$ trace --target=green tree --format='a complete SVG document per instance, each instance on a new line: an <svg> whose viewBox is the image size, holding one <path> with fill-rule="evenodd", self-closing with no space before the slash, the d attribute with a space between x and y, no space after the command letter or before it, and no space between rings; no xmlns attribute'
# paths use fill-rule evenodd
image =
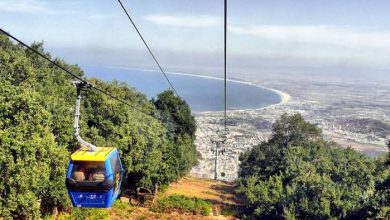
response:
<svg viewBox="0 0 390 220"><path fill-rule="evenodd" d="M194 117L191 113L191 110L187 102L179 97L175 96L173 90L169 90L159 93L156 100L152 100L160 114L160 117L164 124L167 130L167 134L170 140L170 143L164 155L169 165L172 179L176 179L181 176L185 175L197 162L196 155L196 147L194 143L196 128L196 122Z"/></svg>
<svg viewBox="0 0 390 220"><path fill-rule="evenodd" d="M281 115L280 119L276 120L272 127L272 135L269 141L261 143L250 151L245 152L241 157L241 163L240 176L247 176L255 174L259 174L259 177L267 178L272 175L278 173L284 169L287 164L283 156L288 146L304 145L311 141L322 141L321 130L311 123L305 121L303 117L299 114L289 115L285 113ZM256 163L256 167L252 165Z"/></svg>
<svg viewBox="0 0 390 220"><path fill-rule="evenodd" d="M0 176L0 190L2 195L0 201L0 216L7 218L26 218L30 217L39 218L41 209L50 209L54 207L66 205L66 200L62 199L66 196L63 180L64 173L65 175L67 151L65 147L60 147L56 144L54 135L51 132L50 121L51 123L51 114L43 108L39 95L28 85L11 86L2 78L0 81L0 93L3 94L0 106L0 118L2 118L0 136Z"/></svg>
<svg viewBox="0 0 390 220"><path fill-rule="evenodd" d="M376 181L376 190L373 196L370 197L369 203L363 206L350 215L350 219L386 219L390 218L390 158L390 151L386 155L381 156L377 161L377 174L378 178ZM390 141L386 143L389 150L390 150Z"/></svg>
<svg viewBox="0 0 390 220"><path fill-rule="evenodd" d="M66 160L68 153L64 145L58 145L56 136L52 132L53 126L53 116L49 109L45 108L49 105L50 101L45 100L43 89L42 82L50 82L49 75L54 73L48 68L44 68L33 62L31 57L20 47L11 43L7 37L0 35L0 152L0 188L0 216L7 218L39 218L41 210L50 210L54 207L61 207L67 205L66 194L63 181L66 167Z"/></svg>
<svg viewBox="0 0 390 220"><path fill-rule="evenodd" d="M66 208L70 205L64 183L65 172L70 153L79 147L73 137L73 128L75 89L71 84L72 78L65 73L35 54L19 45L15 45L5 36L0 34L0 176L0 218L37 218L52 211L53 208ZM177 177L176 170L182 171L190 166L193 146L194 128L189 127L168 138L167 128L158 120L143 114L94 90L85 90L83 94L81 113L81 135L87 140L99 146L113 146L119 149L126 172L123 186L125 190L143 187L153 190L156 186L168 184ZM87 79L94 85L124 100L142 111L156 115L160 113L146 97L123 83L115 82L105 82L95 79ZM76 65L71 65L55 57L55 62L68 69L79 76L84 77L83 71ZM50 57L49 53L45 52L42 43L33 43L32 47ZM170 158L176 148L180 149L179 162L173 162ZM181 105L180 110L185 105L179 102L170 104L172 108L176 108L175 104ZM186 123L182 121L179 116L177 123Z"/></svg>
<svg viewBox="0 0 390 220"><path fill-rule="evenodd" d="M272 131L272 137L270 142L273 142L279 145L286 147L290 145L298 145L303 142L314 141L322 139L321 130L314 125L310 123L305 121L301 114L295 114L290 116L285 113L273 124Z"/></svg>
<svg viewBox="0 0 390 220"><path fill-rule="evenodd" d="M83 107L81 110L82 119L81 123L82 129L82 135L87 140L99 146L113 146L118 148L126 171L124 187L134 191L139 187L147 188L152 191L158 186L169 184L172 180L169 176L168 170L172 169L164 159L164 154L169 145L169 141L166 134L166 129L161 122L112 99L94 90L87 90L84 95L83 102ZM98 87L118 97L127 102L131 103L139 109L152 114L157 114L156 110L153 104L147 100L145 95L140 94L123 83L115 82L106 83L95 79L88 80Z"/></svg>
<svg viewBox="0 0 390 220"><path fill-rule="evenodd" d="M247 218L254 219L344 219L355 217L367 210L362 207L371 207L377 191L377 183L383 176L383 168L378 161L355 151L349 148L345 149L334 143L324 141L318 128L308 122L304 122L302 117L298 115L283 115L273 126L272 136L270 140L255 146L240 157L241 163L238 184L238 192L242 197L246 208L244 213ZM376 203L382 213L386 206L382 203Z"/></svg>
<svg viewBox="0 0 390 220"><path fill-rule="evenodd" d="M173 90L167 90L157 95L157 100L153 100L154 104L159 111L164 124L168 127L168 131L178 136L180 134L185 134L189 135L193 139L195 139L196 126L196 122L193 115L191 114L191 110L187 102L179 97L175 96Z"/></svg>

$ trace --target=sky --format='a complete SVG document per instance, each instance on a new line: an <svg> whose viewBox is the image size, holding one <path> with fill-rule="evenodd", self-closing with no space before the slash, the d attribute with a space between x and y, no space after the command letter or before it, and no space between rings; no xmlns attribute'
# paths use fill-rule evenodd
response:
<svg viewBox="0 0 390 220"><path fill-rule="evenodd" d="M273 73L287 74L292 71L299 72L325 74L329 71L336 75L341 72L353 75L357 72L361 75L377 72L381 78L390 79L386 71L390 68L390 0L272 0L228 0L228 67L236 72L245 71L256 73L261 70ZM116 0L0 0L0 27L26 42L43 41L48 51L73 63L95 66L119 66L151 68L155 66L144 46L123 12ZM220 71L223 64L223 0L122 0L146 40L163 66L169 70L181 70L189 72L207 72Z"/></svg>

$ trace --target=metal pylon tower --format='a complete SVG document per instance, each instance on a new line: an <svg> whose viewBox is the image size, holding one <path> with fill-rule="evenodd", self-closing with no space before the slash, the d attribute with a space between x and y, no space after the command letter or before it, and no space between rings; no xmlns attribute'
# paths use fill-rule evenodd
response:
<svg viewBox="0 0 390 220"><path fill-rule="evenodd" d="M212 139L211 142L211 143L215 144L215 148L211 151L215 154L214 167L214 179L217 180L218 178L219 171L218 168L218 162L220 154L224 154L226 150L224 146L226 142L227 138L226 133L227 135L227 130L224 129L223 131L219 130L217 130L217 134L216 138Z"/></svg>

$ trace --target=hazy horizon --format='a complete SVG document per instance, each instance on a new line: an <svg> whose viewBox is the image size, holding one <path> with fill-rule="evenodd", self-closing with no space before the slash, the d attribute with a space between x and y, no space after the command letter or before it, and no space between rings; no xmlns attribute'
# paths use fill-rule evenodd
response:
<svg viewBox="0 0 390 220"><path fill-rule="evenodd" d="M305 1L263 1L245 0L228 2L228 71L230 78L239 78L244 74L253 77L273 76L283 78L310 77L314 80L323 80L390 83L390 18L386 12L390 2L381 0L371 1L327 1L322 3ZM157 69L154 63L116 1L81 1L77 0L65 1L32 0L2 0L0 6L1 28L29 43L36 41L44 41L46 49L54 55L76 64L95 66L124 66ZM177 71L209 74L214 75L222 74L223 58L223 1L188 1L170 0L162 2L155 0L147 1L136 0L123 2L162 65L168 71Z"/></svg>

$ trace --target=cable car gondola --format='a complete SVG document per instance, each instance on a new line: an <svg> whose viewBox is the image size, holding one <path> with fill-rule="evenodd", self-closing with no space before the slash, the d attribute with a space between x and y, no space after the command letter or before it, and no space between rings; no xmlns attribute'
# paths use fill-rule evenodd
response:
<svg viewBox="0 0 390 220"><path fill-rule="evenodd" d="M82 147L72 154L68 167L66 178L66 185L73 207L79 207L102 208L107 208L111 207L116 198L119 196L123 172L123 170L118 150L113 147L97 147L83 140L79 134L79 126L81 91L84 88L90 87L90 84L83 82L76 82L77 92L75 115L75 122L74 126L76 138Z"/></svg>

